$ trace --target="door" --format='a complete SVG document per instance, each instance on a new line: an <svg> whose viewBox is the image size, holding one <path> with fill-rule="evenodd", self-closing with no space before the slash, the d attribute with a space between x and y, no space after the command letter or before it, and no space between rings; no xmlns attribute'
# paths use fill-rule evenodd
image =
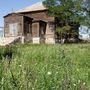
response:
<svg viewBox="0 0 90 90"><path fill-rule="evenodd" d="M10 35L13 36L17 36L18 34L18 23L11 23L13 24L9 24Z"/></svg>

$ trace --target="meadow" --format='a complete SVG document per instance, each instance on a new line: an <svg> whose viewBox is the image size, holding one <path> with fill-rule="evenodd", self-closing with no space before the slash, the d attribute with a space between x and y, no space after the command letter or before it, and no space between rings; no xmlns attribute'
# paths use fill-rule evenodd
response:
<svg viewBox="0 0 90 90"><path fill-rule="evenodd" d="M22 44L18 44L16 45L12 45L4 47L0 47L0 90L90 90L90 44L67 44L61 45L57 44L53 45L43 45L45 44L37 45L28 44L20 45Z"/></svg>

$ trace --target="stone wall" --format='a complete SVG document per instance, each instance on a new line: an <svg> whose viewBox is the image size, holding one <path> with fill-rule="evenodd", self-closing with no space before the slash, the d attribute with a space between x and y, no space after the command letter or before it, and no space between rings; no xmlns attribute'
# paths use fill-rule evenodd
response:
<svg viewBox="0 0 90 90"><path fill-rule="evenodd" d="M45 43L52 44L56 43L55 42L55 26L53 22L49 22L47 23L46 32L46 37L45 35L46 40Z"/></svg>
<svg viewBox="0 0 90 90"><path fill-rule="evenodd" d="M23 16L21 16L16 14L12 14L10 15L9 15L5 17L4 18L4 35L5 37L9 37L13 35L10 34L9 24L16 23L18 23L18 29L19 27L18 31L18 35L24 32L22 31L23 29Z"/></svg>

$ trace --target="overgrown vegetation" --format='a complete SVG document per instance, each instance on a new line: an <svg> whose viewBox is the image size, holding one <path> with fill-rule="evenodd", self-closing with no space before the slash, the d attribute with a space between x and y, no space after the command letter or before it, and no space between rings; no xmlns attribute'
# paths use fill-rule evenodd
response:
<svg viewBox="0 0 90 90"><path fill-rule="evenodd" d="M2 48L0 48L0 57L1 61L3 58L6 59L12 59L12 55L16 53L17 51L17 49L15 45L8 45Z"/></svg>
<svg viewBox="0 0 90 90"><path fill-rule="evenodd" d="M10 49L8 50L5 48L0 48L0 58L1 56L3 57L3 54L1 55L2 52L6 53L8 51L13 52L12 55L11 61L9 64L9 60L10 58L2 58L2 60L0 60L0 90L90 90L90 44L78 44L54 45L36 45L26 44L24 45L18 45L14 46L14 45L8 47L6 47Z"/></svg>

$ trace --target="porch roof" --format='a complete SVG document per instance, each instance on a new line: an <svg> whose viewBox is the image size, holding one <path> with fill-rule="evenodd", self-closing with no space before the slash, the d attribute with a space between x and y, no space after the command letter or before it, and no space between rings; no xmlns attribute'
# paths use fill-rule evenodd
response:
<svg viewBox="0 0 90 90"><path fill-rule="evenodd" d="M32 21L34 22L32 23L38 22L42 22L46 23L47 22L43 20L39 20L37 19Z"/></svg>

